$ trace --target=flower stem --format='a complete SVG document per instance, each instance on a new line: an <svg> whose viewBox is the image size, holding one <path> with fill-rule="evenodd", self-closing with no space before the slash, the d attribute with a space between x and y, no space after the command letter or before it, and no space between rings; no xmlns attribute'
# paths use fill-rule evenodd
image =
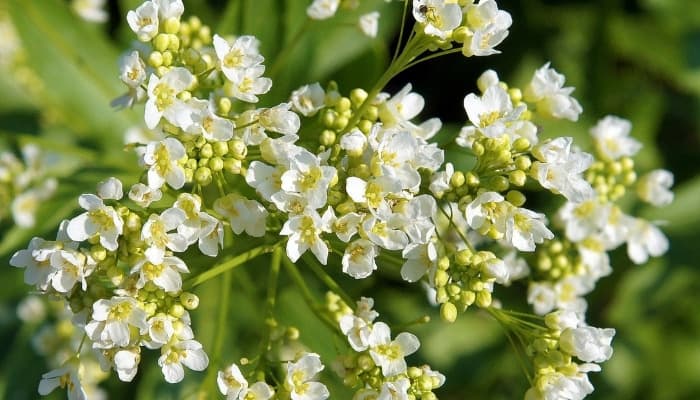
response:
<svg viewBox="0 0 700 400"><path fill-rule="evenodd" d="M325 270L314 257L313 257L304 254L303 258L306 263L310 268L317 276L320 280L324 282L329 289L339 295L342 299L348 306L352 308L355 302Z"/></svg>
<svg viewBox="0 0 700 400"><path fill-rule="evenodd" d="M273 250L267 287L267 293L265 305L264 319L264 328L258 360L256 367L256 373L259 377L264 378L267 358L265 354L269 351L272 333L272 330L276 325L274 318L274 310L276 302L278 281L282 257L282 250L279 246Z"/></svg>
<svg viewBox="0 0 700 400"><path fill-rule="evenodd" d="M272 252L279 244L275 245L265 245L254 248L230 259L186 281L184 288L186 289L190 289L220 275L225 272L244 264L248 261L260 255Z"/></svg>

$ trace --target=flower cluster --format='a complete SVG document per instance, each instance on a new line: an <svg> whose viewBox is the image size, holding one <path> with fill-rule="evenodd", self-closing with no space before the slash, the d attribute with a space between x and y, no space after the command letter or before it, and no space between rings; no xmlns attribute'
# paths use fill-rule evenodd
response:
<svg viewBox="0 0 700 400"><path fill-rule="evenodd" d="M121 58L119 75L127 90L114 104L143 110L144 134L128 135L143 170L124 196L123 182L113 177L100 183L95 194L82 194L77 201L84 212L61 224L55 241L36 238L11 258L11 265L25 269L25 282L42 292L63 299L84 339L76 355L45 376L39 392L44 394L58 386L67 387L70 397L83 397L80 379L87 351L100 359L103 370L115 370L121 381L131 381L137 373L143 349L159 351L158 365L169 384L184 380L184 369L205 370L210 362L202 344L195 339L190 314L199 304L192 288L258 256L272 252L260 354L255 354L255 370L244 374L248 362L218 367L218 390L229 399L263 399L324 400L331 394L318 377L325 368L318 353L306 350L283 356L273 354L276 288L282 264L314 312L335 333L347 340L348 354L341 355L334 368L359 399L435 399L446 378L429 366L409 367L405 358L419 349L419 338L406 331L392 337L390 325L377 321L371 297L355 302L323 268L336 268L354 280L369 278L380 267L410 283L421 282L448 323L473 305L486 310L504 326L507 335L517 335L533 365L534 377L525 398L582 398L593 390L586 374L611 356L614 331L586 325L584 296L600 278L612 272L607 252L625 243L635 264L664 253L669 244L655 224L625 214L617 203L633 185L640 199L661 207L671 202L672 174L658 169L637 180L632 158L641 145L629 136L630 123L617 117L605 117L591 131L595 145L592 154L579 149L570 137L541 138L538 118L577 120L583 110L564 77L547 63L536 71L525 88L510 87L489 69L478 80L479 93L466 94L463 104L467 119L454 142L475 160L471 166L448 157L434 139L443 124L438 118L417 121L426 101L408 85L394 95L381 90L397 73L436 56L459 52L467 56L490 56L507 35L512 18L493 1L416 0L402 3L416 21L408 39L399 38L399 49L378 83L368 91L357 87L344 94L335 82L306 84L291 93L287 101L264 108L256 105L272 87L258 39L248 35L222 37L193 16L185 19L182 0L148 0L127 14L127 22L139 42ZM529 278L528 301L544 319L503 310L496 289ZM324 307L316 305L297 264L311 267L332 290ZM310 22L333 17L340 7L355 9L357 1L314 0L307 10ZM526 197L533 190L566 201L552 220ZM360 17L363 32L375 36L378 13ZM188 262L196 257L223 260L208 268ZM295 327L288 336L299 339Z"/></svg>
<svg viewBox="0 0 700 400"><path fill-rule="evenodd" d="M20 227L29 228L36 224L36 215L42 202L51 198L57 187L57 182L55 178L49 176L48 169L45 163L50 162L38 146L29 144L22 147L22 160L18 159L14 153L7 151L0 153L0 204L6 205L0 211L0 220L11 214L15 224Z"/></svg>

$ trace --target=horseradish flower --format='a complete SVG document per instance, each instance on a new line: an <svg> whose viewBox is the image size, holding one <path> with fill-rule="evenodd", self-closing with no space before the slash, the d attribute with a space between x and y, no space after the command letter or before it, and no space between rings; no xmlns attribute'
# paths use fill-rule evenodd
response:
<svg viewBox="0 0 700 400"><path fill-rule="evenodd" d="M120 79L129 87L135 89L140 87L146 81L146 69L144 61L140 57L138 51L133 51L120 59Z"/></svg>
<svg viewBox="0 0 700 400"><path fill-rule="evenodd" d="M132 30L137 36L140 41L147 42L154 38L158 33L159 22L158 13L158 6L152 1L146 1L135 10L130 10L127 14L127 22Z"/></svg>
<svg viewBox="0 0 700 400"><path fill-rule="evenodd" d="M593 362L598 363L606 361L612 356L613 350L610 344L615 333L615 329L610 328L604 329L587 326L566 329L561 333L560 340L560 348L567 352L586 362Z"/></svg>
<svg viewBox="0 0 700 400"><path fill-rule="evenodd" d="M142 183L137 183L130 188L128 195L129 199L130 199L143 208L147 208L151 203L155 201L159 201L162 197L162 193L159 188L154 189Z"/></svg>
<svg viewBox="0 0 700 400"><path fill-rule="evenodd" d="M328 248L325 242L321 239L320 235L323 231L323 223L321 218L317 212L313 210L309 210L305 215L298 215L290 217L285 223L280 231L280 235L289 236L286 248L286 252L291 261L295 262L309 249L324 266L327 262L328 252Z"/></svg>
<svg viewBox="0 0 700 400"><path fill-rule="evenodd" d="M306 13L308 17L312 19L317 20L329 19L335 15L340 4L341 0L313 0L312 4L307 7Z"/></svg>
<svg viewBox="0 0 700 400"><path fill-rule="evenodd" d="M505 198L496 192L483 192L476 197L472 202L468 204L465 210L465 214L467 222L472 229L480 229L486 223L493 225L501 232L505 231L505 215L499 204L504 203Z"/></svg>
<svg viewBox="0 0 700 400"><path fill-rule="evenodd" d="M462 11L459 5L445 0L413 0L413 15L417 22L423 25L425 34L432 36L436 36L444 40L450 32L459 26L462 20Z"/></svg>
<svg viewBox="0 0 700 400"><path fill-rule="evenodd" d="M293 110L307 117L315 115L318 111L324 107L325 103L325 92L319 83L313 83L301 87L292 92L290 101L291 101Z"/></svg>
<svg viewBox="0 0 700 400"><path fill-rule="evenodd" d="M141 309L134 298L114 296L110 299L99 299L93 304L92 319L84 328L88 336L93 342L93 347L107 349L117 347L127 347L131 341L131 329L135 327L137 334L143 334L147 332L148 327L145 310Z"/></svg>
<svg viewBox="0 0 700 400"><path fill-rule="evenodd" d="M230 80L232 85L226 85L227 90L227 94L245 102L255 103L259 100L257 96L268 92L272 85L271 79L262 76L265 70L265 65L257 65L241 70L237 70L231 74Z"/></svg>
<svg viewBox="0 0 700 400"><path fill-rule="evenodd" d="M240 394L248 388L248 383L242 374L239 368L236 364L232 364L221 371L217 372L217 384L220 391L228 400L237 400L240 398Z"/></svg>
<svg viewBox="0 0 700 400"><path fill-rule="evenodd" d="M284 383L285 386L290 392L292 400L326 400L330 395L325 385L319 382L313 380L317 374L323 370L324 366L321 362L319 354L314 353L306 353L294 363L288 362L286 367L287 373Z"/></svg>
<svg viewBox="0 0 700 400"><path fill-rule="evenodd" d="M72 290L76 283L80 282L80 287L84 292L87 288L87 283L85 278L91 274L95 266L95 261L79 251L68 248L51 253L50 261L51 265L56 271L52 275L52 287L57 291L63 293L67 293Z"/></svg>
<svg viewBox="0 0 700 400"><path fill-rule="evenodd" d="M148 319L147 323L148 325L148 336L151 340L142 339L143 344L150 349L154 349L162 347L162 345L167 344L175 334L175 329L173 325L173 317L160 313Z"/></svg>
<svg viewBox="0 0 700 400"><path fill-rule="evenodd" d="M164 75L160 78L154 74L150 76L147 89L148 99L146 102L144 116L146 125L150 129L154 129L163 117L170 123L177 125L181 114L187 110L185 103L176 96L186 90L196 82L196 78L191 73L188 69L181 67L176 67L171 69Z"/></svg>
<svg viewBox="0 0 700 400"><path fill-rule="evenodd" d="M513 207L511 214L506 220L506 240L516 248L521 251L535 251L535 244L541 243L546 239L551 239L555 236L545 225L546 219L544 214L534 212L524 208Z"/></svg>
<svg viewBox="0 0 700 400"><path fill-rule="evenodd" d="M158 142L152 142L148 144L142 157L143 163L150 167L147 174L148 182L148 186L152 189L158 189L166 183L175 189L181 189L185 182L185 171L178 161L186 156L185 149L181 142L174 138L170 137Z"/></svg>
<svg viewBox="0 0 700 400"><path fill-rule="evenodd" d="M99 236L100 244L106 249L110 251L115 251L118 246L117 238L123 233L123 220L112 206L106 206L100 198L92 194L84 194L79 197L79 203L81 207L87 211L74 218L68 223L66 231L71 240L79 242L86 240L96 234Z"/></svg>
<svg viewBox="0 0 700 400"><path fill-rule="evenodd" d="M255 237L263 237L266 231L266 220L269 213L260 203L254 200L246 199L236 195L228 195L218 199L214 203L214 209L225 218L229 220L232 231L238 235L245 231L249 235Z"/></svg>
<svg viewBox="0 0 700 400"><path fill-rule="evenodd" d="M386 377L390 377L406 372L407 366L404 357L414 353L419 348L420 344L418 339L415 335L405 332L400 333L392 342L391 338L391 334L389 326L382 322L376 322L368 339L370 347L369 353L376 364L382 368L382 374Z"/></svg>
<svg viewBox="0 0 700 400"><path fill-rule="evenodd" d="M386 400L409 400L408 394L411 384L408 378L401 378L394 381L386 381L382 384L380 392L377 399Z"/></svg>
<svg viewBox="0 0 700 400"><path fill-rule="evenodd" d="M184 5L182 0L154 0L158 7L158 13L161 21L165 21L169 19L179 19L184 12Z"/></svg>
<svg viewBox="0 0 700 400"><path fill-rule="evenodd" d="M532 163L531 172L541 185L555 193L560 193L570 201L579 203L594 197L595 193L589 183L583 179L582 174L593 163L593 157L587 153L571 149L573 139L569 137L560 137L553 140L545 142L534 149L532 154L540 161Z"/></svg>
<svg viewBox="0 0 700 400"><path fill-rule="evenodd" d="M524 109L523 106L514 109L509 94L499 85L494 85L487 88L483 95L480 97L473 93L468 94L464 100L464 107L468 115L469 119L484 135L492 138L496 138L504 134L506 130L506 124L517 119Z"/></svg>
<svg viewBox="0 0 700 400"><path fill-rule="evenodd" d="M368 240L364 239L358 239L349 244L346 249L342 259L342 271L356 279L362 279L368 277L377 267L375 260L377 253L376 246Z"/></svg>
<svg viewBox="0 0 700 400"><path fill-rule="evenodd" d="M306 197L311 208L316 209L325 206L327 199L327 193L331 183L336 177L337 173L334 167L322 165L319 157L307 151L303 151L293 156L291 168L283 173L280 178L282 191L293 192L299 193Z"/></svg>
<svg viewBox="0 0 700 400"><path fill-rule="evenodd" d="M97 194L101 199L106 200L120 200L123 196L123 192L121 180L111 177L106 180L99 183L97 189Z"/></svg>
<svg viewBox="0 0 700 400"><path fill-rule="evenodd" d="M639 179L637 186L637 193L640 199L657 207L662 207L670 204L673 200L674 196L673 192L669 190L673 184L674 178L672 173L663 169L658 169L650 172Z"/></svg>
<svg viewBox="0 0 700 400"><path fill-rule="evenodd" d="M462 53L466 56L486 56L501 53L494 48L501 43L508 35L508 30L512 23L512 19L509 13L503 10L499 10L495 0L482 0L477 4L467 4L462 10L466 20L467 34L463 44Z"/></svg>
<svg viewBox="0 0 700 400"><path fill-rule="evenodd" d="M159 214L151 214L148 219L143 225L141 233L141 240L143 240L147 247L144 253L147 259L152 263L158 264L162 263L166 248L178 252L184 252L187 248L187 239L180 234L171 231L177 229L185 220L185 214L182 210L175 208L170 208Z"/></svg>
<svg viewBox="0 0 700 400"><path fill-rule="evenodd" d="M536 71L531 81L524 91L524 100L535 103L538 113L551 117L568 119L572 121L577 121L582 108L576 99L569 95L574 91L574 87L564 87L565 77L552 68L549 62Z"/></svg>
<svg viewBox="0 0 700 400"><path fill-rule="evenodd" d="M137 373L140 360L140 346L127 349L121 349L114 354L113 362L115 371L117 371L118 377L122 382L131 382Z"/></svg>
<svg viewBox="0 0 700 400"><path fill-rule="evenodd" d="M565 223L565 233L567 238L573 242L578 242L602 229L608 221L611 210L610 204L602 203L595 199L591 199L578 203L568 202L564 204L557 214L557 218Z"/></svg>
<svg viewBox="0 0 700 400"><path fill-rule="evenodd" d="M220 117L214 113L213 106L210 101L193 98L186 103L186 109L182 111L178 118L176 125L182 128L185 132L196 135L201 135L210 142L216 142L227 141L233 138L234 128L233 122L227 119Z"/></svg>
<svg viewBox="0 0 700 400"><path fill-rule="evenodd" d="M254 36L246 35L240 36L231 44L219 35L214 35L213 42L217 57L220 62L220 68L228 80L233 81L239 78L238 74L248 68L259 65L264 61L264 57L259 53L259 42Z"/></svg>
<svg viewBox="0 0 700 400"><path fill-rule="evenodd" d="M366 218L363 223L362 227L368 239L382 248L389 250L400 250L405 248L409 242L407 234L396 226L373 215Z"/></svg>
<svg viewBox="0 0 700 400"><path fill-rule="evenodd" d="M378 32L380 13L376 11L360 15L358 22L358 26L362 33L371 38L376 38Z"/></svg>
<svg viewBox="0 0 700 400"><path fill-rule="evenodd" d="M630 259L636 264L642 264L646 262L650 256L657 257L662 255L668 250L669 246L668 240L661 230L653 224L641 218L630 218L628 224L629 231L627 241L627 252Z"/></svg>
<svg viewBox="0 0 700 400"><path fill-rule="evenodd" d="M203 371L208 366L209 360L200 343L194 340L176 340L174 344L165 345L161 349L161 355L158 360L158 364L161 368L165 379L168 383L179 383L184 377L184 366L195 371Z"/></svg>
<svg viewBox="0 0 700 400"><path fill-rule="evenodd" d="M67 396L69 400L87 400L87 395L80 380L80 363L78 359L74 357L65 362L60 368L55 369L43 374L38 389L38 393L44 397L58 387L67 389Z"/></svg>
<svg viewBox="0 0 700 400"><path fill-rule="evenodd" d="M189 272L186 263L177 257L171 256L167 256L162 258L162 262L157 264L145 259L135 265L130 272L132 274L138 274L139 278L136 284L136 288L143 288L148 281L170 293L176 293L180 291L182 287L182 279L181 274Z"/></svg>
<svg viewBox="0 0 700 400"><path fill-rule="evenodd" d="M594 139L596 148L601 156L607 160L617 160L623 157L635 155L641 148L642 144L633 138L629 137L631 129L631 125L630 121L614 116L606 116L597 123L591 130L591 134Z"/></svg>
<svg viewBox="0 0 700 400"><path fill-rule="evenodd" d="M429 243L421 244L413 243L408 245L403 251L402 256L406 261L402 266L400 273L402 278L408 282L416 282L422 278L427 273L436 266L438 256L437 249L434 243L428 242Z"/></svg>
<svg viewBox="0 0 700 400"><path fill-rule="evenodd" d="M290 110L291 104L289 103L282 103L271 108L267 108L259 109L258 119L261 126L267 130L285 135L294 135L299 131L301 123L298 115Z"/></svg>

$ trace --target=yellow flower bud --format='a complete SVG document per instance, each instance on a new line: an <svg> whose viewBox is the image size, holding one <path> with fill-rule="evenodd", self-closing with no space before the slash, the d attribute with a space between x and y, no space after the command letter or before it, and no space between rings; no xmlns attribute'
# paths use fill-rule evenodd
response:
<svg viewBox="0 0 700 400"><path fill-rule="evenodd" d="M476 302L477 306L484 308L488 307L491 305L492 301L492 297L491 293L485 290L481 290L483 291L478 292L476 296Z"/></svg>
<svg viewBox="0 0 700 400"><path fill-rule="evenodd" d="M170 35L163 33L159 33L153 40L153 47L157 50L161 52L165 51L169 47L170 41Z"/></svg>
<svg viewBox="0 0 700 400"><path fill-rule="evenodd" d="M353 89L350 94L350 100L355 107L359 107L366 99L368 97L368 93L364 90L360 88L356 88L358 89Z"/></svg>
<svg viewBox="0 0 700 400"><path fill-rule="evenodd" d="M452 323L456 320L458 314L456 306L450 302L446 302L441 305L440 311L440 315L443 320L447 322Z"/></svg>
<svg viewBox="0 0 700 400"><path fill-rule="evenodd" d="M205 186L211 183L213 178L212 179L212 174L211 170L207 167L199 167L194 173L194 181L201 185Z"/></svg>
<svg viewBox="0 0 700 400"><path fill-rule="evenodd" d="M193 310L197 308L199 304L199 298L195 294L187 292L183 292L180 296L179 298L182 305L183 306L188 310Z"/></svg>
<svg viewBox="0 0 700 400"><path fill-rule="evenodd" d="M149 54L148 61L149 65L155 68L162 66L163 62L163 56L161 52L157 51L154 51Z"/></svg>
<svg viewBox="0 0 700 400"><path fill-rule="evenodd" d="M506 200L507 200L512 204L517 207L520 207L525 203L526 199L525 195L519 191L515 190L510 190L506 195Z"/></svg>

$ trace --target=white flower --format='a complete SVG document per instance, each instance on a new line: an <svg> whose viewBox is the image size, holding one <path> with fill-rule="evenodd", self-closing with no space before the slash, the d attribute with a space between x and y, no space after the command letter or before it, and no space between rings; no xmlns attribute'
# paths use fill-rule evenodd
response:
<svg viewBox="0 0 700 400"><path fill-rule="evenodd" d="M532 164L531 172L541 185L555 193L563 194L569 201L579 203L594 197L595 193L589 183L583 179L582 174L593 163L593 157L589 154L571 148L573 141L572 137L561 137L542 143L533 150L533 154L539 161Z"/></svg>
<svg viewBox="0 0 700 400"><path fill-rule="evenodd" d="M436 266L437 258L438 254L437 249L434 243L429 242L424 244L420 244L414 243L410 244L403 250L402 257L406 260L402 267L400 272L403 279L409 282L415 282L419 280L430 270Z"/></svg>
<svg viewBox="0 0 700 400"><path fill-rule="evenodd" d="M128 196L130 199L140 206L146 208L154 201L159 201L162 197L162 192L156 188L154 189L142 183L137 183L131 187Z"/></svg>
<svg viewBox="0 0 700 400"><path fill-rule="evenodd" d="M130 273L134 274L138 273L139 278L135 286L142 289L148 281L170 293L176 293L180 291L182 287L182 282L181 273L188 273L189 271L185 263L177 257L171 256L167 256L163 258L161 263L156 264L146 259L144 259L138 263L131 269Z"/></svg>
<svg viewBox="0 0 700 400"><path fill-rule="evenodd" d="M229 220L232 231L238 235L245 231L249 235L255 237L263 237L266 231L266 220L269 213L260 203L254 200L246 199L236 195L231 194L218 199L214 203L214 210Z"/></svg>
<svg viewBox="0 0 700 400"><path fill-rule="evenodd" d="M293 156L291 168L283 173L280 178L281 182L281 187L284 191L298 193L302 194L307 200L310 208L317 209L326 205L327 197L327 193L331 183L336 177L337 173L334 167L322 165L319 157L307 151L303 151Z"/></svg>
<svg viewBox="0 0 700 400"><path fill-rule="evenodd" d="M183 365L195 371L203 371L208 366L209 360L200 343L194 340L181 340L169 345L161 347L161 355L158 360L158 365L161 367L165 380L170 383L179 383L184 377L184 370Z"/></svg>
<svg viewBox="0 0 700 400"><path fill-rule="evenodd" d="M358 26L362 33L371 38L376 38L378 31L378 25L380 13L376 11L360 15L358 22Z"/></svg>
<svg viewBox="0 0 700 400"><path fill-rule="evenodd" d="M346 249L342 259L342 271L356 279L362 279L371 275L373 271L377 269L375 258L377 255L377 250L375 245L367 239L358 239L349 244Z"/></svg>
<svg viewBox="0 0 700 400"><path fill-rule="evenodd" d="M630 121L614 116L606 116L597 123L591 130L591 134L594 139L596 147L599 153L604 159L611 160L616 160L625 156L632 156L638 152L641 148L642 144L633 138L629 137L630 132L632 127Z"/></svg>
<svg viewBox="0 0 700 400"><path fill-rule="evenodd" d="M220 117L214 113L213 106L210 101L193 98L186 103L186 107L178 117L177 126L181 127L185 132L196 135L201 135L206 139L211 142L227 141L233 138L234 130L234 126L233 122L227 119Z"/></svg>
<svg viewBox="0 0 700 400"><path fill-rule="evenodd" d="M552 68L549 62L536 71L531 81L524 91L524 99L529 102L534 102L537 108L537 112L551 117L568 119L573 121L577 121L582 108L576 99L569 95L574 91L574 87L564 87L565 77Z"/></svg>
<svg viewBox="0 0 700 400"><path fill-rule="evenodd" d="M574 355L582 361L599 363L607 360L612 356L613 350L610 344L615 333L615 329L608 328L604 329L587 326L564 329L560 337L560 347L565 351Z"/></svg>
<svg viewBox="0 0 700 400"><path fill-rule="evenodd" d="M266 382L260 381L254 383L249 387L241 391L238 398L245 400L267 400L271 399L274 394L274 390Z"/></svg>
<svg viewBox="0 0 700 400"><path fill-rule="evenodd" d="M535 250L535 244L541 243L546 239L551 239L555 236L545 225L546 219L544 214L534 212L524 208L512 207L511 214L506 221L506 240L518 250L531 252Z"/></svg>
<svg viewBox="0 0 700 400"><path fill-rule="evenodd" d="M386 195L401 191L401 185L394 179L390 179L386 177L381 177L372 179L368 182L356 177L348 177L346 181L346 192L353 201L371 209L377 209L384 204L386 204Z"/></svg>
<svg viewBox="0 0 700 400"><path fill-rule="evenodd" d="M290 101L294 110L307 117L315 115L318 111L324 107L325 103L325 92L319 83L316 83L305 85L292 92Z"/></svg>
<svg viewBox="0 0 700 400"><path fill-rule="evenodd" d="M397 226L387 221L381 219L373 215L365 219L362 225L363 230L366 234L368 239L379 246L388 250L398 250L403 249L409 244L408 235Z"/></svg>
<svg viewBox="0 0 700 400"><path fill-rule="evenodd" d="M120 200L123 196L122 184L120 180L113 177L111 177L106 180L99 183L97 189L97 195L104 200L112 199L115 200Z"/></svg>
<svg viewBox="0 0 700 400"><path fill-rule="evenodd" d="M42 298L37 295L28 295L19 302L16 309L16 313L18 318L25 323L30 324L37 324L45 319L47 312L47 308Z"/></svg>
<svg viewBox="0 0 700 400"><path fill-rule="evenodd" d="M138 51L132 51L132 52L124 56L120 60L120 79L129 87L135 89L140 87L145 82L146 76L146 69L144 61L140 57Z"/></svg>
<svg viewBox="0 0 700 400"><path fill-rule="evenodd" d="M646 262L650 256L657 257L662 255L668 250L669 246L668 240L661 230L653 224L645 220L638 218L630 218L628 223L629 231L627 241L627 252L630 259L636 264L642 264Z"/></svg>
<svg viewBox="0 0 700 400"><path fill-rule="evenodd" d="M407 366L404 357L414 353L419 348L420 344L418 339L415 335L405 332L400 333L392 342L390 329L384 322L376 322L369 337L370 351L370 355L376 364L382 368L382 374L386 377L391 377L406 372Z"/></svg>
<svg viewBox="0 0 700 400"><path fill-rule="evenodd" d="M118 246L118 237L123 233L123 221L117 212L113 207L104 205L103 200L92 194L84 194L79 197L79 203L83 209L88 210L74 218L68 223L66 231L69 237L73 240L79 242L86 240L96 234L99 235L100 243L104 248L110 251L115 251Z"/></svg>
<svg viewBox="0 0 700 400"><path fill-rule="evenodd" d="M583 321L583 316L576 313L572 311L564 310L558 310L545 315L545 324L551 329L562 331L568 328L577 328Z"/></svg>
<svg viewBox="0 0 700 400"><path fill-rule="evenodd" d="M474 229L480 229L486 223L496 226L497 229L502 232L505 230L505 219L506 215L502 212L501 205L503 205L505 200L503 196L495 192L483 192L476 197L472 202L468 204L465 210L465 214L466 220L470 227Z"/></svg>
<svg viewBox="0 0 700 400"><path fill-rule="evenodd" d="M41 186L22 192L13 199L10 207L13 219L16 225L25 228L29 228L34 226L36 222L36 214L43 201L48 199L52 196L56 189L57 183L55 179L47 179Z"/></svg>
<svg viewBox="0 0 700 400"><path fill-rule="evenodd" d="M459 26L462 20L462 10L458 4L449 2L445 0L413 0L413 15L417 22L423 25L425 34L443 39L447 37L448 33Z"/></svg>
<svg viewBox="0 0 700 400"><path fill-rule="evenodd" d="M72 290L76 283L80 282L81 288L84 292L87 288L87 283L85 278L91 274L95 266L95 262L83 253L69 248L52 252L50 259L51 266L56 270L51 279L53 289L62 293L67 293Z"/></svg>
<svg viewBox="0 0 700 400"><path fill-rule="evenodd" d="M175 208L171 208L164 211L160 215L156 214L151 214L148 219L143 225L141 233L141 238L147 247L144 253L146 257L151 263L158 264L162 263L166 248L178 252L182 252L186 250L187 246L187 239L178 233L172 233L171 231L176 229L185 221L185 214L182 210Z"/></svg>
<svg viewBox="0 0 700 400"><path fill-rule="evenodd" d="M507 279L497 283L508 286L514 281L526 277L530 274L530 269L527 263L523 258L517 257L517 251L512 251L503 256L503 261L504 265L507 270Z"/></svg>
<svg viewBox="0 0 700 400"><path fill-rule="evenodd" d="M637 186L637 193L640 199L657 207L662 207L670 204L673 200L674 196L673 192L669 190L673 184L674 180L673 174L669 171L662 169L658 169L650 172L639 179Z"/></svg>
<svg viewBox="0 0 700 400"><path fill-rule="evenodd" d="M236 364L232 364L221 371L217 372L217 384L220 391L228 400L235 400L239 399L242 392L246 391L248 387L248 383L242 374L239 368Z"/></svg>
<svg viewBox="0 0 700 400"><path fill-rule="evenodd" d="M56 387L67 388L67 396L69 400L87 400L87 395L80 380L79 371L81 366L77 358L71 358L59 368L50 371L42 375L42 378L39 384L38 391L40 395L45 396L52 392Z"/></svg>
<svg viewBox="0 0 700 400"><path fill-rule="evenodd" d="M315 376L324 369L323 365L318 354L314 353L306 353L294 363L288 362L286 367L287 373L284 383L286 388L290 391L292 400L326 400L330 395L326 386L319 382L313 381Z"/></svg>
<svg viewBox="0 0 700 400"><path fill-rule="evenodd" d="M379 114L385 127L389 128L397 125L405 127L405 123L417 116L423 110L425 103L424 98L419 94L412 91L412 85L408 82L400 91L390 98L379 105ZM383 96L388 97L388 94L383 94Z"/></svg>
<svg viewBox="0 0 700 400"><path fill-rule="evenodd" d="M113 362L119 378L122 382L131 382L137 373L140 360L140 347L135 347L130 349L121 349L114 354Z"/></svg>
<svg viewBox="0 0 700 400"><path fill-rule="evenodd" d="M148 186L153 189L157 189L167 182L173 189L180 189L185 183L185 173L184 169L177 161L186 156L185 148L181 142L174 138L170 137L158 142L152 142L147 145L142 158L145 165L150 166L147 174L148 182Z"/></svg>
<svg viewBox="0 0 700 400"><path fill-rule="evenodd" d="M291 103L282 103L274 107L259 109L258 119L261 126L269 131L280 133L284 135L292 135L297 133L300 127L300 120L298 115L294 112L290 111Z"/></svg>
<svg viewBox="0 0 700 400"><path fill-rule="evenodd" d="M159 22L158 13L158 6L152 1L146 1L135 10L130 10L127 14L127 21L131 29L137 36L140 41L147 42L154 38L158 33Z"/></svg>
<svg viewBox="0 0 700 400"><path fill-rule="evenodd" d="M501 53L494 48L501 43L508 35L508 30L512 23L512 19L509 13L499 9L495 0L480 0L478 4L467 4L462 10L469 30L464 42L462 51L465 56L486 56Z"/></svg>
<svg viewBox="0 0 700 400"><path fill-rule="evenodd" d="M104 10L105 0L71 0L71 7L80 17L89 22L102 23L107 21L110 15Z"/></svg>
<svg viewBox="0 0 700 400"><path fill-rule="evenodd" d="M135 299L130 297L120 297L116 296L109 299L99 299L93 305L92 320L85 326L85 330L88 336L93 342L94 348L104 348L125 347L129 345L131 341L131 327L136 328L136 332L140 334L146 333L148 328L145 311L139 307Z"/></svg>
<svg viewBox="0 0 700 400"><path fill-rule="evenodd" d="M262 76L265 70L265 65L257 65L241 70L237 70L228 77L231 81L231 85L226 87L231 96L243 101L251 103L255 103L259 100L257 96L268 92L272 85L271 79Z"/></svg>
<svg viewBox="0 0 700 400"><path fill-rule="evenodd" d="M220 67L225 76L231 81L238 79L238 74L248 68L261 64L264 60L263 56L259 54L259 42L254 36L246 35L240 36L231 44L219 35L214 35L213 42L217 57L220 61Z"/></svg>
<svg viewBox="0 0 700 400"><path fill-rule="evenodd" d="M582 365L575 365L578 371L566 371L571 375L566 375L560 372L547 372L546 375L539 377L537 386L529 389L525 395L525 400L552 400L556 399L577 400L581 400L594 391L594 388L588 379L587 372L596 371L600 371L600 367L596 364L587 363Z"/></svg>
<svg viewBox="0 0 700 400"><path fill-rule="evenodd" d="M388 382L384 382L382 385L381 390L376 400L409 400L408 391L411 385L409 379L405 378L401 378L394 381Z"/></svg>
<svg viewBox="0 0 700 400"><path fill-rule="evenodd" d="M346 314L341 317L339 321L339 326L344 335L346 335L350 345L355 351L360 352L366 350L369 346L369 337L372 327L371 323L360 317L350 314Z"/></svg>
<svg viewBox="0 0 700 400"><path fill-rule="evenodd" d="M484 135L492 138L496 138L502 135L506 132L506 124L517 119L524 109L522 106L514 109L509 94L499 85L494 85L487 88L483 95L480 97L473 93L468 94L464 99L464 107L468 115L469 119Z"/></svg>
<svg viewBox="0 0 700 400"><path fill-rule="evenodd" d="M147 89L148 97L145 107L144 119L146 124L149 129L154 129L163 117L171 123L177 125L181 114L187 110L185 103L176 96L186 90L196 82L196 79L189 70L183 67L176 67L171 69L160 78L154 74L150 76Z"/></svg>
<svg viewBox="0 0 700 400"><path fill-rule="evenodd" d="M176 19L180 18L184 11L184 5L182 0L154 0L158 6L158 10L160 19L164 21L171 18Z"/></svg>
<svg viewBox="0 0 700 400"><path fill-rule="evenodd" d="M224 242L224 232L223 223L216 218L204 212L200 212L200 219L201 225L197 236L198 248L204 254L211 257L216 257L218 253L219 248L223 248Z"/></svg>
<svg viewBox="0 0 700 400"><path fill-rule="evenodd" d="M309 248L319 261L324 265L327 263L328 252L328 248L325 242L321 239L320 235L323 230L323 226L322 219L316 211L311 210L305 215L298 215L290 217L285 223L280 231L280 235L289 236L286 247L286 252L291 261L296 262Z"/></svg>
<svg viewBox="0 0 700 400"><path fill-rule="evenodd" d="M253 161L250 164L245 176L247 184L254 188L255 188L257 193L266 200L271 201L271 196L281 190L281 176L285 170L280 167L273 167L259 161Z"/></svg>
<svg viewBox="0 0 700 400"><path fill-rule="evenodd" d="M312 4L307 7L306 13L309 18L316 20L321 20L330 18L334 16L340 4L340 0L313 0Z"/></svg>
<svg viewBox="0 0 700 400"><path fill-rule="evenodd" d="M445 166L445 170L443 171L433 173L430 184L429 189L437 198L441 198L444 194L444 193L452 188L450 181L454 173L454 168L453 164L448 162Z"/></svg>
<svg viewBox="0 0 700 400"><path fill-rule="evenodd" d="M160 313L148 319L148 336L151 340L142 339L142 343L149 349L154 349L162 347L162 345L167 344L176 333L173 324L173 319L174 318Z"/></svg>
<svg viewBox="0 0 700 400"><path fill-rule="evenodd" d="M602 229L608 221L609 216L612 208L606 203L600 203L596 198L578 203L568 202L564 204L557 214L558 218L565 223L565 233L567 238L573 242L578 242Z"/></svg>

